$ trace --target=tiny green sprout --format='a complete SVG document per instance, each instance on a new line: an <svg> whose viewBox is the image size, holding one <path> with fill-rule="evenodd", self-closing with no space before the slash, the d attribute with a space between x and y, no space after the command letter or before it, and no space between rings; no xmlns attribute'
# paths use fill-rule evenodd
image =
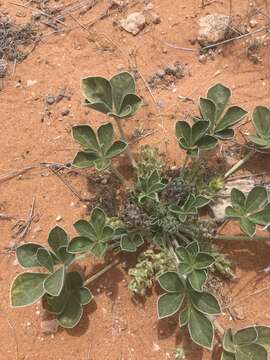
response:
<svg viewBox="0 0 270 360"><path fill-rule="evenodd" d="M138 182L137 188L139 193L138 195L138 199L139 203L143 203L144 202L148 199L158 202L159 201L158 194L160 192L167 186L163 183L161 178L157 170L155 170L147 177L139 177Z"/></svg>
<svg viewBox="0 0 270 360"><path fill-rule="evenodd" d="M110 226L106 224L106 216L104 212L99 208L94 208L91 213L89 221L81 219L77 221L74 225L75 230L77 231L78 235L71 240L68 247L68 251L73 254L84 253L88 253L93 255L98 258L102 257L106 252L108 248L109 241L113 240L114 234L114 229Z"/></svg>
<svg viewBox="0 0 270 360"><path fill-rule="evenodd" d="M116 157L126 150L127 145L123 140L113 141L114 133L113 127L111 123L106 124L101 126L97 130L97 136L91 127L87 125L80 125L72 127L72 133L73 137L77 142L83 146L83 151L78 152L76 156L73 161L73 166L81 168L94 167L99 171L103 171L112 166L112 159Z"/></svg>
<svg viewBox="0 0 270 360"><path fill-rule="evenodd" d="M256 135L251 135L250 134L249 139L258 149L265 150L269 150L270 148L270 112L269 108L261 106L257 106L254 110L252 116L252 123L256 130Z"/></svg>
<svg viewBox="0 0 270 360"><path fill-rule="evenodd" d="M223 337L223 352L220 360L239 360L243 359L262 360L268 360L268 352L270 348L270 328L265 326L252 326L235 331L230 329L226 330Z"/></svg>
<svg viewBox="0 0 270 360"><path fill-rule="evenodd" d="M261 186L256 186L246 195L238 189L234 188L231 192L231 206L226 207L225 213L228 218L236 219L240 221L240 227L242 231L251 237L255 236L256 229L256 225L260 225L266 227L270 224L270 207L267 190Z"/></svg>
<svg viewBox="0 0 270 360"><path fill-rule="evenodd" d="M28 272L20 273L14 280L11 287L11 305L14 307L22 307L31 305L42 299L44 305L47 309L55 314L60 325L65 328L71 328L77 325L82 315L82 305L88 304L92 299L91 291L83 286L83 282L80 276L77 272L68 272L69 265L73 262L75 255L68 252L69 240L68 236L62 228L57 226L49 232L48 242L50 250L38 244L32 243L27 243L20 246L16 249L16 254L18 262L22 267L27 268L38 267L47 270L47 272Z"/></svg>
<svg viewBox="0 0 270 360"><path fill-rule="evenodd" d="M198 210L199 208L203 208L205 206L212 200L207 197L201 195L197 195L195 196L192 194L190 194L183 206L173 205L170 206L169 209L172 212L178 215L180 221L185 222L187 218L187 216L192 215L196 215L198 214Z"/></svg>

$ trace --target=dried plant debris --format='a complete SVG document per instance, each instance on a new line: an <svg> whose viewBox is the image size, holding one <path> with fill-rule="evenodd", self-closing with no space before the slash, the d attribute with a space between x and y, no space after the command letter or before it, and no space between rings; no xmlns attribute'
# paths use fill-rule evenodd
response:
<svg viewBox="0 0 270 360"><path fill-rule="evenodd" d="M261 48L265 46L265 37L263 36L259 36L261 37L252 37L246 41L247 46L246 50L248 59L255 64L257 64L262 61L261 57L260 56L260 52Z"/></svg>
<svg viewBox="0 0 270 360"><path fill-rule="evenodd" d="M151 88L154 88L158 86L169 86L174 83L176 79L180 79L185 76L186 70L186 66L182 64L179 62L175 62L174 64L170 64L165 67L164 68L157 71L148 82Z"/></svg>
<svg viewBox="0 0 270 360"><path fill-rule="evenodd" d="M10 62L22 62L28 55L32 50L27 50L28 47L38 42L39 38L39 35L31 23L27 23L22 25L17 25L8 18L0 15L0 59L4 63L5 61ZM1 71L2 77L4 72ZM3 69L5 70L2 65Z"/></svg>

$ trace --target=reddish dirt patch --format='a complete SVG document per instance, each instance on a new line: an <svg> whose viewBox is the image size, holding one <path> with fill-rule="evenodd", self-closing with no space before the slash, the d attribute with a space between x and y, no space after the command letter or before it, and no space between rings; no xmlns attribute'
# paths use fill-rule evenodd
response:
<svg viewBox="0 0 270 360"><path fill-rule="evenodd" d="M0 172L17 169L39 162L66 162L72 159L76 151L76 146L69 135L71 126L78 123L89 123L95 126L106 121L104 117L86 109L81 106L82 99L79 88L79 78L95 74L110 76L120 70L128 70L131 62L136 64L138 70L145 79L150 79L154 73L168 64L179 62L186 65L189 73L172 86L153 89L153 95L159 106L155 104L139 75L138 80L138 92L144 99L144 106L134 119L126 121L126 130L130 135L138 126L157 131L134 146L135 153L139 145L150 143L165 153L169 164L180 164L183 159L174 139L174 123L183 113L194 110L196 106L190 102L180 102L177 96L188 96L195 100L217 81L233 88L233 103L243 106L250 111L256 105L269 105L269 68L270 64L269 47L261 50L262 63L254 65L247 59L245 41L239 41L225 46L221 54L203 64L199 62L196 53L181 51L167 46L166 42L192 48L198 46L189 44L197 37L198 19L203 15L216 12L228 14L229 0L222 3L215 1L202 9L200 0L153 0L154 11L161 16L161 24L148 26L138 35L134 37L115 26L115 22L129 13L145 9L143 1L131 2L122 13L117 10L110 10L107 17L96 21L108 8L108 1L99 1L93 9L78 18L78 11L66 16L65 26L62 34L47 35L54 30L44 27L42 41L22 64L17 65L15 74L4 79L3 89L0 93L1 102L0 113L1 128L0 139L1 147ZM14 262L14 256L1 255L0 290L1 295L0 316L0 358L7 360L59 360L84 359L99 360L174 359L173 351L185 336L177 327L177 319L158 322L156 315L156 292L149 297L143 306L134 304L127 288L128 278L120 267L113 270L94 284L95 303L88 306L79 327L71 331L62 330L53 336L43 336L40 327L41 318L39 305L19 310L11 309L9 303L9 288L12 280L21 270ZM21 218L27 217L34 196L39 220L24 240L44 243L49 229L53 227L58 216L63 217L59 224L73 235L72 224L80 217L86 215L86 209L48 169L30 172L0 184L0 211ZM269 244L230 243L223 244L222 250L230 255L237 265L237 281L224 285L224 294L234 300L240 320L230 321L227 311L222 318L222 323L234 327L257 323L270 324L270 291L238 300L269 284L268 277L259 272L270 263ZM4 0L0 10L7 9L18 23L26 22L31 17L31 11L14 5ZM12 222L0 219L1 235L1 250L10 245ZM82 196L91 196L85 177L68 177ZM210 359L209 353L189 344L188 360ZM233 4L233 12L245 19L249 11L249 1L240 0ZM64 87L71 96L53 105L46 105L46 96L57 95ZM269 160L256 162L256 171L270 171ZM270 11L267 1L259 0L256 6L268 15ZM89 34L73 19L78 19L83 24L95 23ZM237 234L238 229L229 227L226 231ZM241 127L242 132L249 131L249 124ZM27 80L37 81L31 86L27 86ZM69 109L68 116L62 116L63 111ZM61 1L61 5L66 6L69 1ZM242 137L238 133L237 137L242 143ZM19 18L19 11L25 15Z"/></svg>

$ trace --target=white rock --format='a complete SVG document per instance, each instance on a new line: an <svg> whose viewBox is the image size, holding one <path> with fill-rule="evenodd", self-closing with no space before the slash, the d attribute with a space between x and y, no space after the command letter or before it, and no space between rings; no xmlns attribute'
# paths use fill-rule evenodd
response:
<svg viewBox="0 0 270 360"><path fill-rule="evenodd" d="M156 352L160 351L160 345L154 342L153 345L153 351Z"/></svg>
<svg viewBox="0 0 270 360"><path fill-rule="evenodd" d="M199 29L198 42L203 46L205 46L209 44L213 44L220 41L224 40L225 36L225 33L228 27L229 23L229 16L221 14L211 14L200 18L199 23L200 28Z"/></svg>
<svg viewBox="0 0 270 360"><path fill-rule="evenodd" d="M144 27L146 23L145 16L140 12L135 12L129 15L128 15L126 19L122 19L120 22L121 27L128 32L134 34L132 35L137 35Z"/></svg>
<svg viewBox="0 0 270 360"><path fill-rule="evenodd" d="M226 207L231 205L230 195L232 188L236 188L240 190L245 193L247 193L255 186L255 182L251 179L242 179L238 180L232 181L226 183L226 188L218 194L222 196L217 200L211 205L210 205L214 215L216 221L219 222L223 222L225 219L225 211Z"/></svg>
<svg viewBox="0 0 270 360"><path fill-rule="evenodd" d="M30 87L36 84L37 82L37 80L27 80L27 87Z"/></svg>

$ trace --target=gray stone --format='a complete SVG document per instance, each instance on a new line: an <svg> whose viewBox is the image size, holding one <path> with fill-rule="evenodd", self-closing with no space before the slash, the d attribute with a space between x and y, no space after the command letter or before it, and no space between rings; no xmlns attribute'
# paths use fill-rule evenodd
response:
<svg viewBox="0 0 270 360"><path fill-rule="evenodd" d="M198 40L200 44L200 45L205 46L210 44L214 44L218 42L223 41L225 38L225 34L229 24L229 16L221 14L211 14L200 18L199 23L200 28L199 29Z"/></svg>

